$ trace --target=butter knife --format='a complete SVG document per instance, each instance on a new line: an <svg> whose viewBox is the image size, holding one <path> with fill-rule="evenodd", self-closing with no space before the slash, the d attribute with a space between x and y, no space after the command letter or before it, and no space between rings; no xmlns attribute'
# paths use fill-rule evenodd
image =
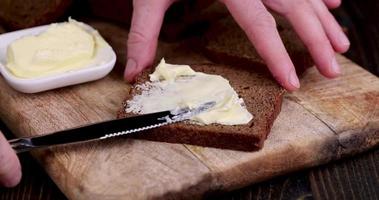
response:
<svg viewBox="0 0 379 200"><path fill-rule="evenodd" d="M49 134L37 136L17 138L8 141L13 149L18 153L29 151L33 149L75 143L86 142L96 140L101 140L113 137L129 134L159 127L170 124L187 120L213 107L216 103L212 101L203 104L198 107L192 109L187 107L168 111L165 111L125 118L107 121L83 126L70 129L64 130Z"/></svg>

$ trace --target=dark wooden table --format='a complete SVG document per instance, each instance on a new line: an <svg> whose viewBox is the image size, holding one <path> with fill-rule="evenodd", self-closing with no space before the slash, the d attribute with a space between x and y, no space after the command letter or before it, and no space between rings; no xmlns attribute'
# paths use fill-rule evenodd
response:
<svg viewBox="0 0 379 200"><path fill-rule="evenodd" d="M349 158L318 167L276 178L259 184L255 184L242 189L218 196L212 197L209 199L223 199L227 200L232 199L284 199L379 199L379 149L373 149L371 151ZM373 73L379 76L379 1L373 0L358 1L350 0L345 0L340 8L334 12L335 16L346 29L352 44L350 51L345 55ZM23 154L20 157L23 168L23 178L21 182L17 187L10 189L0 188L0 200L5 199L66 199L57 187L38 164L33 159L29 154ZM11 133L0 121L0 129L3 130L8 138L12 137Z"/></svg>

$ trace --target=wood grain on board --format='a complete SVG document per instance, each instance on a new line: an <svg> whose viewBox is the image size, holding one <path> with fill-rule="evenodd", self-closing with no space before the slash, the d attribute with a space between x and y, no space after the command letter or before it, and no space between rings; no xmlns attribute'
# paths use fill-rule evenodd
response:
<svg viewBox="0 0 379 200"><path fill-rule="evenodd" d="M376 146L379 142L378 133L379 117L377 109L379 98L379 79L360 68L355 64L340 55L337 59L344 69L344 76L333 80L324 79L314 68L307 71L302 81L302 90L285 96L282 109L262 150L257 152L244 152L211 148L128 139L121 137L105 141L34 151L33 154L67 197L75 199L119 199L123 197L134 199L160 197L198 197L219 191L228 191L278 175L313 166ZM111 44L117 53L119 60L114 72L102 80L32 95L21 94L9 88L1 77L0 82L0 116L3 120L17 136L38 135L89 123L115 118L118 110L129 89L129 85L123 81L121 71L125 63L125 45L127 32L120 27L101 22L91 22ZM160 43L158 57L166 56L168 61L187 63L208 61L204 58L187 49L183 50L180 45Z"/></svg>

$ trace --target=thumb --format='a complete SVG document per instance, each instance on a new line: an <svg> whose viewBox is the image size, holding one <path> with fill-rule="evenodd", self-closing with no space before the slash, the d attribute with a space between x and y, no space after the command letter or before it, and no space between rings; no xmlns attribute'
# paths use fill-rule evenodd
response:
<svg viewBox="0 0 379 200"><path fill-rule="evenodd" d="M21 178L21 166L16 154L15 153L1 132L0 133L0 185L7 187L12 187L18 184Z"/></svg>
<svg viewBox="0 0 379 200"><path fill-rule="evenodd" d="M127 47L127 62L125 71L124 76L125 79L130 82L134 80L135 76L139 74L143 69L152 64L155 54L157 46L157 42L160 30L163 20L164 14L169 6L175 1L171 0L156 0L152 1L148 0L133 0L133 13L130 31L128 36Z"/></svg>

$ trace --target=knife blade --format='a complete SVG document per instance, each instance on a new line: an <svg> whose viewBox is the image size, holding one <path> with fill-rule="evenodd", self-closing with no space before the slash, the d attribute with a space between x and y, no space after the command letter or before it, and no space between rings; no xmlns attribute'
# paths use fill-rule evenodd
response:
<svg viewBox="0 0 379 200"><path fill-rule="evenodd" d="M18 153L29 151L33 149L75 143L86 142L96 140L101 140L109 138L128 134L147 130L178 122L184 121L189 119L196 115L208 110L213 107L216 103L212 101L202 104L198 107L192 109L187 107L175 109L169 111L165 111L125 118L107 121L83 126L38 136L17 138L8 141L13 149Z"/></svg>

